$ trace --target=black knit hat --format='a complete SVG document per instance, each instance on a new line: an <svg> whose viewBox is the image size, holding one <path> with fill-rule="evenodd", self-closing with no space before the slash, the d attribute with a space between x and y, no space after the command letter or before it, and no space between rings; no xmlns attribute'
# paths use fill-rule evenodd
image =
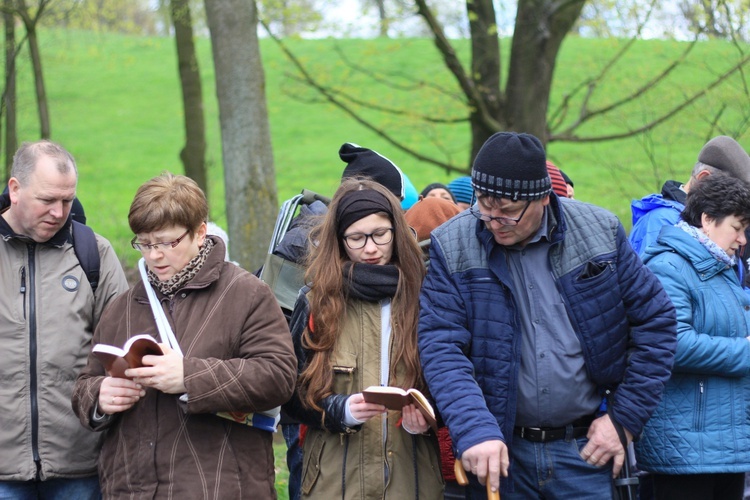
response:
<svg viewBox="0 0 750 500"><path fill-rule="evenodd" d="M432 183L428 185L420 192L420 197L425 198L432 191L436 189L442 189L446 191L450 195L453 202L455 203L456 201L454 194L450 190L445 184L440 183Z"/></svg>
<svg viewBox="0 0 750 500"><path fill-rule="evenodd" d="M708 141L699 152L698 161L715 168L732 177L746 181L750 181L750 158L744 148L733 139L727 136L718 136Z"/></svg>
<svg viewBox="0 0 750 500"><path fill-rule="evenodd" d="M392 161L376 152L353 143L344 143L339 150L339 156L343 161L348 163L342 174L342 179L359 176L366 177L382 185L392 192L399 200L403 201L405 196L404 187L404 178L402 172Z"/></svg>
<svg viewBox="0 0 750 500"><path fill-rule="evenodd" d="M538 200L544 198L552 191L551 182L546 165L546 154L540 141L534 135L512 132L498 132L491 136L479 150L472 169L472 186L476 190L494 197L514 200Z"/></svg>

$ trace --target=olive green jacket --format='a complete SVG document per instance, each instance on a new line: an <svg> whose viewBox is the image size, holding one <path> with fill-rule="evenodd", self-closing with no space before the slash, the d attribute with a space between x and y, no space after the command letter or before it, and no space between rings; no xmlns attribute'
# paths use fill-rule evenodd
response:
<svg viewBox="0 0 750 500"><path fill-rule="evenodd" d="M432 435L411 435L398 424L402 412L388 411L387 418L378 416L355 428L339 427L345 432L336 432L320 427L320 419L306 422L311 424L304 441L304 459L301 485L303 498L338 499L442 499L443 488L436 437ZM335 396L355 394L372 385L381 385L381 308L379 303L350 300L347 304L347 312L332 357L334 376L332 401L339 405L345 405L345 398ZM398 374L390 373L390 385L396 385L401 370L397 369ZM298 354L301 331L294 334ZM344 415L339 408L335 415ZM330 401L321 403L324 409ZM306 304L297 304L306 309Z"/></svg>

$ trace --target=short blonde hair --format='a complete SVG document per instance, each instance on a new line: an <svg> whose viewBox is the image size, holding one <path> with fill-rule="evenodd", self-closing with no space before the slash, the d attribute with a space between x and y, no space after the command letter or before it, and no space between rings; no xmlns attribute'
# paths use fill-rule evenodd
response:
<svg viewBox="0 0 750 500"><path fill-rule="evenodd" d="M208 215L208 207L205 195L195 181L185 176L165 172L160 175L151 179L140 186L131 204L128 217L129 226L134 234L148 233L172 226L181 226L195 232L201 224L207 221Z"/></svg>

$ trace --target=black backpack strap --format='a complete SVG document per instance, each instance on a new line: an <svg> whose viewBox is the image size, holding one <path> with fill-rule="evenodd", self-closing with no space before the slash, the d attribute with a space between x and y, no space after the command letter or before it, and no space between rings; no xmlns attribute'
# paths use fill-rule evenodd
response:
<svg viewBox="0 0 750 500"><path fill-rule="evenodd" d="M72 219L72 230L74 251L94 293L95 293L98 286L100 274L100 257L94 231L89 227Z"/></svg>

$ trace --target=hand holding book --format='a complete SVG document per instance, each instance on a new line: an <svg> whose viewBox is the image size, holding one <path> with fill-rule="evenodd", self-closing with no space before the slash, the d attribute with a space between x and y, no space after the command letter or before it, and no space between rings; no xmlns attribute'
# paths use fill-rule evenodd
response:
<svg viewBox="0 0 750 500"><path fill-rule="evenodd" d="M407 405L413 405L423 416L432 429L437 433L437 423L434 410L425 396L418 390L413 388L406 390L396 387L370 386L362 392L365 401L382 405L391 410L400 411Z"/></svg>
<svg viewBox="0 0 750 500"><path fill-rule="evenodd" d="M143 367L142 358L147 355L162 355L163 351L155 339L151 335L144 334L131 337L122 348L106 344L97 344L93 346L92 351L93 354L102 364L110 377L129 378L125 374L125 370L132 368L136 368Z"/></svg>

